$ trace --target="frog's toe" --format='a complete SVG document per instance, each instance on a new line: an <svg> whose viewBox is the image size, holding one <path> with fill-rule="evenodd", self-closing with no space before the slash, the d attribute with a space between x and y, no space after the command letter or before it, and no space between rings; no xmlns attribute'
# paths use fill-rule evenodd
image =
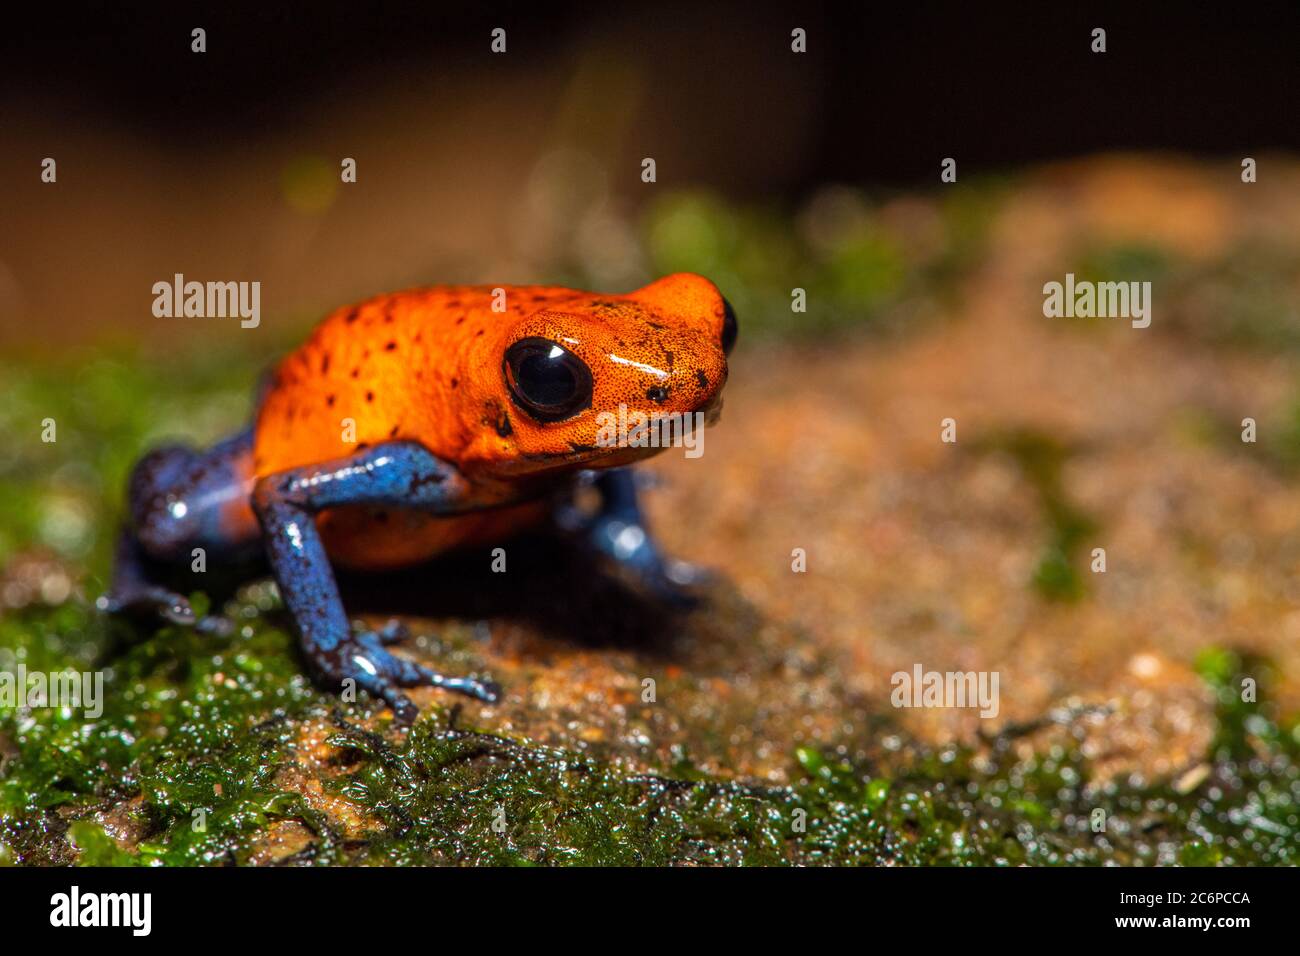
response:
<svg viewBox="0 0 1300 956"><path fill-rule="evenodd" d="M686 584L667 574L644 575L641 580L651 595L673 609L687 611L698 607L705 603L704 595L695 589L702 582Z"/></svg>
<svg viewBox="0 0 1300 956"><path fill-rule="evenodd" d="M419 683L426 683L469 696L489 704L498 702L502 695L502 689L497 683L488 679L481 679L466 677L449 677L429 672Z"/></svg>
<svg viewBox="0 0 1300 956"><path fill-rule="evenodd" d="M419 686L433 686L473 697L486 703L496 703L501 697L501 688L495 682L471 677L453 677L440 674L413 662L395 658L402 666L402 671L398 678L399 683L404 687Z"/></svg>
<svg viewBox="0 0 1300 956"><path fill-rule="evenodd" d="M636 577L649 594L670 608L686 611L699 607L706 602L705 588L718 579L717 573L708 568L673 559L662 559L646 566L634 569Z"/></svg>
<svg viewBox="0 0 1300 956"><path fill-rule="evenodd" d="M345 675L353 678L360 687L389 703L401 723L410 723L419 710L401 688L420 686L432 686L474 697L490 704L500 699L500 688L492 682L469 677L452 677L440 674L424 666L393 654L384 648L385 638L383 631L362 633L354 638L356 652L348 656L352 673Z"/></svg>
<svg viewBox="0 0 1300 956"><path fill-rule="evenodd" d="M223 637L228 636L234 632L235 628L234 622L227 618L219 615L207 615L196 620L193 625L194 629L201 634L216 637Z"/></svg>
<svg viewBox="0 0 1300 956"><path fill-rule="evenodd" d="M405 623L395 618L389 620L385 625L374 633L382 644L389 645L400 643L409 639L411 635L409 629Z"/></svg>
<svg viewBox="0 0 1300 956"><path fill-rule="evenodd" d="M696 589L705 588L715 585L720 579L720 575L715 569L685 561L668 558L665 562L665 574L669 581L681 588L689 588Z"/></svg>
<svg viewBox="0 0 1300 956"><path fill-rule="evenodd" d="M188 600L184 596L161 587L151 585L138 588L111 591L95 600L98 611L112 615L133 614L143 616L153 615L170 624L193 628L201 633L219 636L229 634L233 628L233 623L219 616L198 616Z"/></svg>
<svg viewBox="0 0 1300 956"><path fill-rule="evenodd" d="M409 697L400 690L390 685L386 685L379 694L393 710L396 721L400 724L406 726L412 725L418 716L420 710Z"/></svg>
<svg viewBox="0 0 1300 956"><path fill-rule="evenodd" d="M147 612L153 613L173 623L188 625L194 624L195 615L188 601L182 596L155 586L111 590L96 599L96 609L103 613L113 615Z"/></svg>
<svg viewBox="0 0 1300 956"><path fill-rule="evenodd" d="M367 691L371 696L384 701L393 710L397 723L408 726L413 724L420 710L414 703L401 689L398 684L386 676L378 673L371 673L362 668L354 677L358 686Z"/></svg>

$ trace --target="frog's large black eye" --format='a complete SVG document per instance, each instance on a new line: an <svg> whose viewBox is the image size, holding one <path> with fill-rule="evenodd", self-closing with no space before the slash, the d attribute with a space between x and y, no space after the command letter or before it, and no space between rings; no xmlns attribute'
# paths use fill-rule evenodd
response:
<svg viewBox="0 0 1300 956"><path fill-rule="evenodd" d="M582 360L556 343L540 337L529 337L516 342L507 349L503 361L503 371L513 402L536 420L545 423L558 421L573 416L592 404L593 384L590 370Z"/></svg>
<svg viewBox="0 0 1300 956"><path fill-rule="evenodd" d="M724 353L729 355L736 341L738 334L738 325L734 309L724 297L723 301L724 309L724 322L722 331L721 342Z"/></svg>

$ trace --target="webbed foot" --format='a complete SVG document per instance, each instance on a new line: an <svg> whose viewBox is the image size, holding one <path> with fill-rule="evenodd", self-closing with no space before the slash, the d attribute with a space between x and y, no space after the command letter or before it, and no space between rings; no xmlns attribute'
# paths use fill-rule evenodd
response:
<svg viewBox="0 0 1300 956"><path fill-rule="evenodd" d="M187 598L160 586L150 585L131 591L112 590L96 599L96 607L100 612L113 615L153 616L167 623L191 628L200 633L223 637L233 631L234 623L219 615L198 616Z"/></svg>
<svg viewBox="0 0 1300 956"><path fill-rule="evenodd" d="M494 703L500 699L501 690L493 681L466 677L451 677L437 673L424 666L397 656L385 649L384 645L396 641L390 625L380 631L365 631L352 635L328 650L305 644L304 651L312 668L322 680L337 685L344 685L350 680L373 696L383 699L391 707L400 723L410 725L418 715L418 708L402 689L419 686L432 686L467 695L487 703Z"/></svg>

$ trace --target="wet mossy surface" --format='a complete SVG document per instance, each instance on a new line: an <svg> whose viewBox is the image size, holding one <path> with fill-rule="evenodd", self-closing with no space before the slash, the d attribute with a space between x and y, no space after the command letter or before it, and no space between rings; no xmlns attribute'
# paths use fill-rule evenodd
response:
<svg viewBox="0 0 1300 956"><path fill-rule="evenodd" d="M1032 235L990 228L1003 187L887 214L857 194L830 191L795 240L779 215L683 195L656 208L645 224L654 269L694 268L716 277L742 310L742 349L707 475L677 492L658 527L668 538L688 525L725 573L702 611L680 621L650 612L576 562L521 548L509 560L532 588L440 566L446 581L371 582L348 591L350 612L412 620L421 636L403 649L451 672L489 671L510 695L496 713L427 691L416 726L403 730L372 700L343 700L308 680L274 588L253 581L220 608L237 626L229 637L99 618L90 607L104 583L127 470L141 450L176 435L202 445L244 424L256 375L303 330L270 331L245 350L112 348L0 360L0 671L103 672L103 712L0 705L0 862L8 864L927 865L1272 865L1300 863L1300 741L1285 634L1294 601L1266 573L1294 553L1283 506L1297 456L1290 393L1278 385L1258 403L1259 345L1286 354L1294 338L1284 293L1296 275L1294 250L1275 239L1263 258L1236 244L1199 264L1155 241L1101 240L1019 277ZM1036 298L1015 308L960 303L973 271L995 256L996 290L1040 288L1043 275L1153 276L1174 294L1162 301L1137 397L1102 372L1129 353L1114 345L1124 326L1041 325ZM889 705L888 673L919 659L929 666L1004 669L1004 717L973 734L919 724ZM1244 355L1247 403L1227 391L1190 401L1167 382L1219 380L1200 346L1207 342ZM1151 397L1223 430L1223 440L1184 441L1174 417L1122 427ZM884 333L921 317L930 347L882 356ZM935 424L950 413L963 422L957 456L935 459ZM950 307L972 309L949 352L930 317ZM1107 577L1089 574L1088 551L1103 534L1116 540ZM1262 421L1260 468L1235 423L1246 413ZM803 282L816 306L807 320L789 311L789 288ZM809 546L809 575L788 584L791 543ZM1065 350L1089 367L1091 378L1044 359ZM1039 369L988 405L1008 371ZM916 416L894 396L943 398ZM834 342L833 350L788 352L808 337ZM869 384L893 372L905 383L884 395ZM644 678L655 677L659 702L643 706ZM1199 302L1225 303L1227 326ZM1277 507L1254 517L1237 500ZM47 418L57 424L57 441L41 441ZM1032 317L998 330L1003 314Z"/></svg>
<svg viewBox="0 0 1300 956"><path fill-rule="evenodd" d="M72 710L7 710L0 719L0 840L7 863L177 865L267 862L306 864L666 865L671 864L1295 864L1300 755L1294 728L1281 728L1240 697L1240 673L1268 674L1267 668L1226 651L1204 654L1200 671L1219 697L1217 739L1202 764L1180 780L1146 785L1117 781L1090 786L1091 772L1070 731L1084 714L1057 715L1060 740L1024 754L1015 742L1042 728L1012 728L977 747L925 748L894 738L892 751L865 765L831 752L801 747L788 756L797 769L788 787L710 778L683 766L638 773L586 755L481 731L464 723L458 707L433 708L408 732L363 704L346 704L317 690L301 676L290 636L274 622L279 613L235 604L241 632L220 640L169 627L105 658L112 630L83 607L70 603L6 616L0 634L6 662L48 671L89 669L106 659L103 715L93 721Z"/></svg>

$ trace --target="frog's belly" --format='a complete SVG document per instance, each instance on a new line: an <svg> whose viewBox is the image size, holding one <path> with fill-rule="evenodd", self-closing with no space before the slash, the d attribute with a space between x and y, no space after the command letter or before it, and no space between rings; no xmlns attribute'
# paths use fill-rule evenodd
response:
<svg viewBox="0 0 1300 956"><path fill-rule="evenodd" d="M388 569L418 563L455 548L503 544L512 536L544 522L548 510L545 502L530 502L525 504L487 510L454 517L439 517L416 511L392 508L348 507L327 510L318 517L318 526L328 554L339 565L355 569Z"/></svg>

